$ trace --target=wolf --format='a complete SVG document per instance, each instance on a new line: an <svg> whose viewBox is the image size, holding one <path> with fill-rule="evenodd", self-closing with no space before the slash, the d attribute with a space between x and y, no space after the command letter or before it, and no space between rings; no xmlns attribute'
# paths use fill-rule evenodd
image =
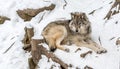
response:
<svg viewBox="0 0 120 69"><path fill-rule="evenodd" d="M98 53L98 54L107 52L107 50L99 45L95 42L92 40L91 35L91 24L88 18L87 19L87 15L83 12L75 12L71 13L71 19L69 20L60 20L51 22L44 28L42 32L42 36L43 36L47 44L49 45L50 51L55 51L56 49L60 49L64 51L69 52L69 49L64 47L66 45L70 45L75 44L77 46L81 47L85 47L89 48L93 50L97 53Z"/></svg>

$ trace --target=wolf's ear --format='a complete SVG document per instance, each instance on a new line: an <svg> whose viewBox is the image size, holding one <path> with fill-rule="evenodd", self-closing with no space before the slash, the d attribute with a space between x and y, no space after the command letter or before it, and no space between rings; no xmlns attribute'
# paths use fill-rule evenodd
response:
<svg viewBox="0 0 120 69"><path fill-rule="evenodd" d="M82 15L86 16L85 15L87 14L83 12Z"/></svg>
<svg viewBox="0 0 120 69"><path fill-rule="evenodd" d="M86 14L84 12L81 14L82 18L85 18Z"/></svg>
<svg viewBox="0 0 120 69"><path fill-rule="evenodd" d="M71 11L71 15L74 15L73 11L72 13Z"/></svg>
<svg viewBox="0 0 120 69"><path fill-rule="evenodd" d="M84 21L88 21L88 19L86 13L82 13L82 18Z"/></svg>
<svg viewBox="0 0 120 69"><path fill-rule="evenodd" d="M71 13L71 19L74 19L74 13Z"/></svg>

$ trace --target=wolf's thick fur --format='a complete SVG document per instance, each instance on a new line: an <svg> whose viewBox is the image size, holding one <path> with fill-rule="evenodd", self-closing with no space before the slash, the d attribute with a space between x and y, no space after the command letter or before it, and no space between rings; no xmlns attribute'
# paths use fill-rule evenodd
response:
<svg viewBox="0 0 120 69"><path fill-rule="evenodd" d="M91 36L91 28L90 24L91 26L90 22L87 17L86 14L81 12L82 13L76 12L75 13L71 13L71 20L57 21L52 22L47 25L44 29L42 33L42 34L50 48L51 51L55 50L57 48L68 52L70 50L66 48L62 45L70 44L68 45L75 44L78 46L81 46L89 48L93 50L98 53L102 53L106 52L106 49L105 49L97 44L97 43L92 40L90 34Z"/></svg>

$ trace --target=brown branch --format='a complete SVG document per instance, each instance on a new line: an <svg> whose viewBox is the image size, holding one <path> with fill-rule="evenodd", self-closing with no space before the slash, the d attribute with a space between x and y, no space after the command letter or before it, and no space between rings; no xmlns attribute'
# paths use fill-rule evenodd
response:
<svg viewBox="0 0 120 69"><path fill-rule="evenodd" d="M92 51L87 51L89 52L86 52L80 55L82 58L86 58L84 57L88 54L92 54Z"/></svg>
<svg viewBox="0 0 120 69"><path fill-rule="evenodd" d="M41 58L41 53L42 55L41 50L41 49L38 45L40 40L34 39L31 40L31 45L32 49L31 47L31 54L34 62L36 65Z"/></svg>
<svg viewBox="0 0 120 69"><path fill-rule="evenodd" d="M84 68L85 69L94 69L91 67L86 65Z"/></svg>
<svg viewBox="0 0 120 69"><path fill-rule="evenodd" d="M49 10L50 11L54 9L55 7L54 3L53 5L52 3L50 6L36 9L30 9L30 8L22 10L18 10L17 13L23 20L24 18L24 21L29 21L39 13L44 11L45 10Z"/></svg>
<svg viewBox="0 0 120 69"><path fill-rule="evenodd" d="M118 39L117 37L116 44L116 45L120 45L120 36Z"/></svg>
<svg viewBox="0 0 120 69"><path fill-rule="evenodd" d="M34 28L26 28L25 26L25 35L23 40L22 41L25 45L28 44L30 44L31 39L34 34L33 29Z"/></svg>
<svg viewBox="0 0 120 69"><path fill-rule="evenodd" d="M51 11L55 8L55 4L51 4L50 6L46 7L44 7L44 10L50 10Z"/></svg>
<svg viewBox="0 0 120 69"><path fill-rule="evenodd" d="M76 67L76 69L80 69L82 68Z"/></svg>
<svg viewBox="0 0 120 69"><path fill-rule="evenodd" d="M49 68L51 69L55 69L53 68L57 66L53 65Z"/></svg>
<svg viewBox="0 0 120 69"><path fill-rule="evenodd" d="M68 65L58 58L51 52L50 52L45 48L41 45L37 45L40 43L42 43L46 41L43 39L31 39L31 38L34 34L32 27L31 29L26 28L26 36L23 41L25 46L26 43L26 47L24 48L28 48L31 47L31 51L32 59L29 60L29 65L30 67L32 63L33 65L33 66L29 68L34 69L36 69L32 67L37 67L35 66L39 63L38 62L41 58L41 56L42 54L48 57L49 58L50 58L54 61L60 64L62 68L67 69L68 69ZM27 44L27 42L28 42L28 43Z"/></svg>
<svg viewBox="0 0 120 69"><path fill-rule="evenodd" d="M49 51L45 49L47 48L45 48L41 45L39 46L42 53L42 54L46 55L49 59L50 58L57 63L59 63L64 69L68 69L68 65L55 56L52 52L47 52Z"/></svg>
<svg viewBox="0 0 120 69"><path fill-rule="evenodd" d="M11 19L5 16L0 16L0 24L3 24L6 20L10 20Z"/></svg>
<svg viewBox="0 0 120 69"><path fill-rule="evenodd" d="M35 69L36 67L36 65L31 57L30 59L29 57L28 61L29 65L29 69Z"/></svg>
<svg viewBox="0 0 120 69"><path fill-rule="evenodd" d="M75 52L75 53L80 50L82 49L80 48L78 48Z"/></svg>
<svg viewBox="0 0 120 69"><path fill-rule="evenodd" d="M23 49L30 52L31 50L31 44L24 44Z"/></svg>
<svg viewBox="0 0 120 69"><path fill-rule="evenodd" d="M115 0L114 4L111 6L111 8L107 14L104 18L105 19L109 20L111 16L115 15L115 14L119 13L120 7L120 0ZM118 9L117 11L117 9L113 11L111 10L115 7L116 7L119 6Z"/></svg>
<svg viewBox="0 0 120 69"><path fill-rule="evenodd" d="M37 64L39 60L40 58L41 60L41 54L45 55L49 58L50 58L54 61L58 63L65 69L69 68L68 67L68 65L66 64L58 58L51 52L50 52L45 48L41 45L39 45L37 44L43 42L40 40L32 39L31 43L32 49L31 51L33 52L31 52L34 63Z"/></svg>
<svg viewBox="0 0 120 69"><path fill-rule="evenodd" d="M31 44L30 44L32 36L34 35L33 28L26 28L25 26L25 35L23 40L22 41L24 45L23 48L24 50L29 51L31 50Z"/></svg>

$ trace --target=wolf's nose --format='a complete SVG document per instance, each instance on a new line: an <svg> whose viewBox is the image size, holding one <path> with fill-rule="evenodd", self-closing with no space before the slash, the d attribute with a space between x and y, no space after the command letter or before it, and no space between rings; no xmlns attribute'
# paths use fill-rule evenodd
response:
<svg viewBox="0 0 120 69"><path fill-rule="evenodd" d="M78 32L78 30L75 31Z"/></svg>

